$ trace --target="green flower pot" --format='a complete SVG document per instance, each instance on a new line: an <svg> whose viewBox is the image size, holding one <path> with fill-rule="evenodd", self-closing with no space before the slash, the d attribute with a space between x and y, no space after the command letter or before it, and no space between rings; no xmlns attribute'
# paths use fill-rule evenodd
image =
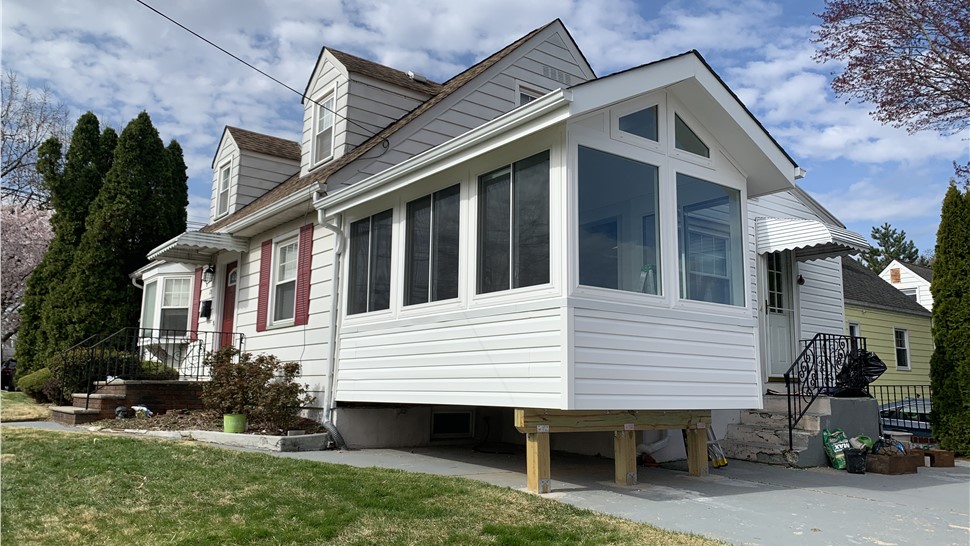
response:
<svg viewBox="0 0 970 546"><path fill-rule="evenodd" d="M229 433L241 433L246 431L247 417L245 414L224 414L224 432Z"/></svg>

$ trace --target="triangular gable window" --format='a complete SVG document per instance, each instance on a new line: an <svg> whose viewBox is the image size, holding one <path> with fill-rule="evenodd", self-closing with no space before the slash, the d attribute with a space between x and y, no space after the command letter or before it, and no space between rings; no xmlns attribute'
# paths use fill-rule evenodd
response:
<svg viewBox="0 0 970 546"><path fill-rule="evenodd" d="M658 140L658 108L655 104L654 106L631 113L618 118L618 127L620 131L627 133L657 142Z"/></svg>
<svg viewBox="0 0 970 546"><path fill-rule="evenodd" d="M682 119L679 115L675 114L675 148L692 153L706 158L710 158L710 149Z"/></svg>

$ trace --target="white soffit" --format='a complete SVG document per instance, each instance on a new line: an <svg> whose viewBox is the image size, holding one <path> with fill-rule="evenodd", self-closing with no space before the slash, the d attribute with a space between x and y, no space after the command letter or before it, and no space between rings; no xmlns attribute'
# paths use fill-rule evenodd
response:
<svg viewBox="0 0 970 546"><path fill-rule="evenodd" d="M782 218L756 218L757 250L760 254L790 250L798 261L805 261L855 254L871 249L863 236L838 226L815 220Z"/></svg>
<svg viewBox="0 0 970 546"><path fill-rule="evenodd" d="M146 257L150 260L165 260L171 262L203 264L210 264L212 256L220 252L244 252L248 250L249 244L248 240L221 233L206 233L195 231L188 231L166 242L152 250Z"/></svg>

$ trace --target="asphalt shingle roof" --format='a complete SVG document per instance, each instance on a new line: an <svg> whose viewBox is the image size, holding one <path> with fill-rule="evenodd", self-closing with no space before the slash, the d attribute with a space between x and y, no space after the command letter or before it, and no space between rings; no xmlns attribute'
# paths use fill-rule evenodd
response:
<svg viewBox="0 0 970 546"><path fill-rule="evenodd" d="M933 276L933 270L929 267L903 262L899 262L916 274L928 282L932 282Z"/></svg>
<svg viewBox="0 0 970 546"><path fill-rule="evenodd" d="M431 95L437 94L441 88L441 84L429 81L425 82L413 79L405 72L392 68L340 51L328 47L327 50L351 72L367 76L408 89Z"/></svg>
<svg viewBox="0 0 970 546"><path fill-rule="evenodd" d="M301 148L298 142L230 126L225 127L240 149L256 152L297 161L301 160Z"/></svg>
<svg viewBox="0 0 970 546"><path fill-rule="evenodd" d="M847 257L842 259L842 270L844 297L846 304L854 304L891 311L930 317L931 313L914 300L907 296L857 261Z"/></svg>

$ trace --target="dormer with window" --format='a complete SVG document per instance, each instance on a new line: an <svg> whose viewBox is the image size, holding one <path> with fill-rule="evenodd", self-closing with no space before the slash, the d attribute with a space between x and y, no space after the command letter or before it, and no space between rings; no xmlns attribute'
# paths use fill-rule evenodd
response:
<svg viewBox="0 0 970 546"><path fill-rule="evenodd" d="M424 102L439 91L440 86L417 74L399 71L352 55L324 47L305 90L304 136L302 146L301 176L333 161L362 143Z"/></svg>
<svg viewBox="0 0 970 546"><path fill-rule="evenodd" d="M213 171L212 197L209 222L214 222L235 212L297 173L299 168L300 150L297 142L233 127L226 127L212 163Z"/></svg>

